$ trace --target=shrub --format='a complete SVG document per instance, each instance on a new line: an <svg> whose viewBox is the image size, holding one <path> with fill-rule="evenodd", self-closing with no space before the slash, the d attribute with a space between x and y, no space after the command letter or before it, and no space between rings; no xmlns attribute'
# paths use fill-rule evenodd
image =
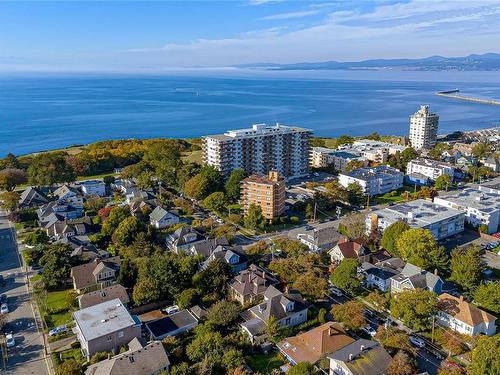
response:
<svg viewBox="0 0 500 375"><path fill-rule="evenodd" d="M71 347L72 349L76 349L81 347L81 345L79 341L74 341L76 342L71 343Z"/></svg>
<svg viewBox="0 0 500 375"><path fill-rule="evenodd" d="M301 221L300 220L297 216L294 216L290 217L290 222L293 224L297 224Z"/></svg>

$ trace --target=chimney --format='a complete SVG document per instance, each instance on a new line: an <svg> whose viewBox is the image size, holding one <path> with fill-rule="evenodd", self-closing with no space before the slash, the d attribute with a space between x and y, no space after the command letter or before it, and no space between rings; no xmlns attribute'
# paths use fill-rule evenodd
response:
<svg viewBox="0 0 500 375"><path fill-rule="evenodd" d="M349 354L349 361L352 361L353 357L353 354Z"/></svg>
<svg viewBox="0 0 500 375"><path fill-rule="evenodd" d="M434 275L438 276L438 270L437 267L434 271Z"/></svg>
<svg viewBox="0 0 500 375"><path fill-rule="evenodd" d="M360 346L360 351L363 352L365 348L365 346L363 345Z"/></svg>
<svg viewBox="0 0 500 375"><path fill-rule="evenodd" d="M270 181L277 182L279 181L279 173L280 172L271 170L270 172L269 170L268 178Z"/></svg>
<svg viewBox="0 0 500 375"><path fill-rule="evenodd" d="M464 301L464 299L463 295L460 295L459 299L460 297L460 301Z"/></svg>
<svg viewBox="0 0 500 375"><path fill-rule="evenodd" d="M111 353L108 353L107 357L109 361L111 358Z"/></svg>

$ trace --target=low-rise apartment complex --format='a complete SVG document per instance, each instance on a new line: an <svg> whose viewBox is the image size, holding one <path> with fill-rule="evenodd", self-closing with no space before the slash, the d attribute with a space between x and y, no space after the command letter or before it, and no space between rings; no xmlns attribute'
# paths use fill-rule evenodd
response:
<svg viewBox="0 0 500 375"><path fill-rule="evenodd" d="M360 153L356 151L348 150L336 150L323 147L313 147L311 150L310 163L311 167L317 168L321 168L325 167L332 166L335 171L344 172L349 162L354 161L361 161L365 163L365 166L368 165L368 159L362 157Z"/></svg>
<svg viewBox="0 0 500 375"><path fill-rule="evenodd" d="M411 160L407 165L407 175L416 174L422 175L434 181L442 175L449 175L453 180L455 168L449 163L428 159L418 158L420 159Z"/></svg>
<svg viewBox="0 0 500 375"><path fill-rule="evenodd" d="M274 125L258 124L246 129L230 130L223 134L203 136L204 162L218 169L226 176L230 174L232 170L239 168L243 169L249 174L257 174L264 175L272 170L276 170L282 175L288 178L302 176L308 174L309 160L309 139L312 133L310 130L296 127L286 126L278 124Z"/></svg>
<svg viewBox="0 0 500 375"><path fill-rule="evenodd" d="M285 189L286 187L284 178L280 176L277 171L270 171L267 177L256 175L252 175L244 179L241 184L241 204L245 215L246 215L251 204L259 205L262 209L262 213L265 218L270 220L283 214L285 210Z"/></svg>
<svg viewBox="0 0 500 375"><path fill-rule="evenodd" d="M347 173L341 173L338 180L341 185L345 187L353 183L358 183L362 188L366 195L373 196L382 194L402 188L403 184L404 174L397 169L384 165L371 168L360 168Z"/></svg>
<svg viewBox="0 0 500 375"><path fill-rule="evenodd" d="M373 211L366 216L366 225L367 233L377 230L382 232L390 225L398 221L406 222L412 228L421 228L430 230L437 241L464 231L465 213L455 209L436 204L426 200L420 199L396 205Z"/></svg>
<svg viewBox="0 0 500 375"><path fill-rule="evenodd" d="M478 227L482 225L487 226L487 233L495 233L499 231L500 219L500 195L490 192L467 188L455 194L435 197L434 202L435 204L465 212L465 220L474 227Z"/></svg>

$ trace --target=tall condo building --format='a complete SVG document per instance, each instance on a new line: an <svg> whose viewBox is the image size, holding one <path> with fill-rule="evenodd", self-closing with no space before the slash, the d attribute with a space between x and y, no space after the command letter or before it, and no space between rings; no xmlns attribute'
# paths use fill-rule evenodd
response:
<svg viewBox="0 0 500 375"><path fill-rule="evenodd" d="M409 136L412 147L416 149L428 149L432 148L436 145L438 128L439 117L437 114L429 112L429 106L421 106L419 110L410 116L410 129Z"/></svg>
<svg viewBox="0 0 500 375"><path fill-rule="evenodd" d="M312 130L276 124L277 125L255 124L251 128L235 130L230 130L223 134L203 136L204 162L215 167L227 176L235 169L239 168L243 169L249 174L267 175L269 171L275 170L287 178L302 176L308 174L309 144L309 139L312 134Z"/></svg>
<svg viewBox="0 0 500 375"><path fill-rule="evenodd" d="M270 171L267 177L258 175L252 175L242 180L241 187L241 204L245 215L246 215L251 204L259 205L262 209L262 213L265 218L270 220L283 214L285 210L285 182L283 177L281 177L277 171Z"/></svg>

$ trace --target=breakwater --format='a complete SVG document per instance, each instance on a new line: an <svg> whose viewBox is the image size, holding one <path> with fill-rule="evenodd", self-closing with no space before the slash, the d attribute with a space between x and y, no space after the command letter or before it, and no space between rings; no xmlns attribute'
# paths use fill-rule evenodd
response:
<svg viewBox="0 0 500 375"><path fill-rule="evenodd" d="M459 93L459 89L454 89L456 90L442 91L435 93L435 95L450 98L462 100L472 102L483 104L492 105L500 105L500 101L499 100L489 99L484 99L467 96L457 94Z"/></svg>

